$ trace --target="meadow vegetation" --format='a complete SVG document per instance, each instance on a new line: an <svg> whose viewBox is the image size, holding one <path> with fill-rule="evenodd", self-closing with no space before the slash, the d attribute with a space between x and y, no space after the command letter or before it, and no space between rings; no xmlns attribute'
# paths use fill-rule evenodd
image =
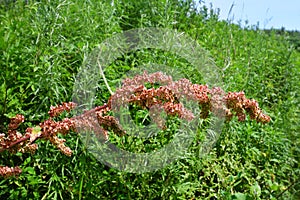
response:
<svg viewBox="0 0 300 200"><path fill-rule="evenodd" d="M24 115L26 120L19 129L34 126L48 117L49 106L72 101L73 87L76 75L94 48L107 38L132 28L157 27L175 29L186 34L207 50L221 72L225 91L244 91L247 97L257 100L260 106L272 119L268 124L260 124L247 118L243 123L235 119L225 124L219 139L210 153L204 156L199 155L199 146L200 136L195 138L185 159L180 159L165 168L152 172L138 174L119 171L103 164L92 156L74 131L64 137L68 146L74 151L70 158L62 154L47 141L41 140L37 141L39 148L35 154L19 153L13 155L5 151L0 154L0 165L19 166L24 170L18 177L0 178L0 199L232 199L300 199L300 112L299 108L300 74L300 62L299 41L296 32L272 30L260 30L256 25L243 27L219 19L217 10L201 5L197 9L191 0L169 0L138 1L124 0L104 1L86 0L82 1L68 0L53 0L25 1L21 0L16 2L0 1L0 133L6 133L10 118L18 114ZM115 61L104 73L112 89L126 72L144 63L154 62L171 66L184 74L192 83L205 84L203 77L199 74L195 73L186 61L166 52L155 50L146 50L129 53ZM111 95L103 81L98 83L96 105L103 105ZM127 148L134 146L134 150L138 152L143 148L139 143L131 144ZM164 137L159 137L162 143L166 142Z"/></svg>

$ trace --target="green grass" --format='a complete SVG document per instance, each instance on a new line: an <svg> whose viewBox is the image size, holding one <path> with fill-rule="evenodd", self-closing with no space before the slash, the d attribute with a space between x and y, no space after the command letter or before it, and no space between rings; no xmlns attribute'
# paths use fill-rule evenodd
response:
<svg viewBox="0 0 300 200"><path fill-rule="evenodd" d="M10 117L19 113L25 115L26 121L21 129L35 125L47 117L49 106L72 100L74 78L92 50L105 39L129 29L143 27L161 27L175 29L186 33L208 51L222 73L222 80L226 91L245 91L247 97L256 99L262 108L271 116L272 121L264 126L248 120L239 124L236 119L225 125L218 141L210 153L203 157L199 154L199 144L202 135L197 135L189 149L187 158L178 160L165 168L152 172L136 174L119 171L102 164L89 153L77 134L71 133L65 137L74 154L72 157L66 157L46 141L38 141L39 149L34 155L24 154L10 155L5 152L1 154L1 165L20 165L24 172L17 178L0 179L0 199L230 199L300 199L300 158L299 97L300 53L293 47L287 34L279 34L275 31L263 31L254 26L243 28L218 19L218 15L208 8L202 7L198 13L189 5L188 1L165 1L155 0L150 2L118 0L112 6L110 1L77 1L73 0L57 1L39 1L17 1L13 3L0 3L0 132L5 132ZM195 73L187 61L167 52L152 50L144 50L126 54L110 65L105 73L110 85L113 89L127 71L145 63L155 62L168 65L181 72L194 83L204 83L201 74ZM159 143L144 147L140 141L127 136L130 145L123 147L139 152L156 147ZM99 81L96 104L101 105L108 100L110 95L104 84ZM161 136L156 139L164 145L166 138ZM114 136L117 143L124 139Z"/></svg>

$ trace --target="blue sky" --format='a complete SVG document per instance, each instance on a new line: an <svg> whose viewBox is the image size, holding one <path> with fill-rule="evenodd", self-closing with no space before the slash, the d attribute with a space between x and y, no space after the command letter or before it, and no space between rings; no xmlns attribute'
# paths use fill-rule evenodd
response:
<svg viewBox="0 0 300 200"><path fill-rule="evenodd" d="M227 19L232 20L235 24L241 19L242 25L245 24L245 21L248 20L250 25L256 25L259 21L259 28L278 28L285 27L286 30L300 30L300 0L205 0L205 5L209 6L211 2L214 8L220 8L220 19ZM234 5L230 14L229 13L230 9L232 5Z"/></svg>

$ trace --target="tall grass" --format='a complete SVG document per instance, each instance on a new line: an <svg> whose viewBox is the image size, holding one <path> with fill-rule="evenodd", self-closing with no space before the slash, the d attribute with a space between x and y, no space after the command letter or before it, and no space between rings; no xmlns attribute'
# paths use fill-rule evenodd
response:
<svg viewBox="0 0 300 200"><path fill-rule="evenodd" d="M296 199L300 197L299 103L299 86L300 57L299 52L295 51L285 35L278 35L275 31L265 32L251 26L244 28L218 19L218 14L211 9L203 6L197 10L191 1L136 1L118 0L102 2L93 0L83 1L67 0L41 1L20 1L5 4L0 2L0 116L0 132L5 132L9 117L21 112L28 120L24 126L36 124L47 116L47 110L52 105L71 100L73 82L78 70L94 47L113 34L133 28L144 27L163 27L176 29L189 35L208 51L222 72L225 89L229 91L237 91L244 90L247 96L256 99L272 118L272 122L264 127L248 120L242 124L232 121L223 128L221 137L209 155L200 158L198 142L202 139L196 138L189 151L189 156L176 162L165 168L151 173L137 174L127 173L110 168L97 161L86 149L76 134L67 135L67 143L74 151L74 155L70 158L64 156L45 141L38 142L40 147L35 155L21 154L14 155L1 154L1 164L20 165L25 171L20 177L0 180L0 199ZM146 50L131 53L113 63L106 73L110 85L115 85L114 80L119 79L123 73L140 63L155 61L173 66L180 71L188 64L174 56L163 52ZM108 90L100 84L97 102L101 105L110 96ZM190 72L191 81L201 83L201 76L192 76Z"/></svg>

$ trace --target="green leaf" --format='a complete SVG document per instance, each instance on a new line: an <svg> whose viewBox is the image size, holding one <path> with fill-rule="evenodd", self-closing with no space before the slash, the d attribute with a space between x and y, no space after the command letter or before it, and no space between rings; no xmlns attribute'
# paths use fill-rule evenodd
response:
<svg viewBox="0 0 300 200"><path fill-rule="evenodd" d="M31 157L28 157L24 162L23 164L24 166L28 165L31 161Z"/></svg>
<svg viewBox="0 0 300 200"><path fill-rule="evenodd" d="M234 196L234 199L239 200L246 200L247 196L246 194L240 193L236 193L232 196Z"/></svg>
<svg viewBox="0 0 300 200"><path fill-rule="evenodd" d="M0 86L0 101L3 101L5 99L6 93L6 87L5 80Z"/></svg>
<svg viewBox="0 0 300 200"><path fill-rule="evenodd" d="M39 134L41 130L41 127L39 126L35 126L32 131L32 134Z"/></svg>
<svg viewBox="0 0 300 200"><path fill-rule="evenodd" d="M261 189L260 185L256 182L255 184L251 186L250 190L252 194L259 197L261 194Z"/></svg>
<svg viewBox="0 0 300 200"><path fill-rule="evenodd" d="M32 174L32 175L36 174L36 173L33 167L27 167L22 171L29 173L27 174Z"/></svg>
<svg viewBox="0 0 300 200"><path fill-rule="evenodd" d="M35 126L32 131L32 134L30 136L30 142L32 142L41 135L42 131L41 133L41 127L39 126Z"/></svg>

